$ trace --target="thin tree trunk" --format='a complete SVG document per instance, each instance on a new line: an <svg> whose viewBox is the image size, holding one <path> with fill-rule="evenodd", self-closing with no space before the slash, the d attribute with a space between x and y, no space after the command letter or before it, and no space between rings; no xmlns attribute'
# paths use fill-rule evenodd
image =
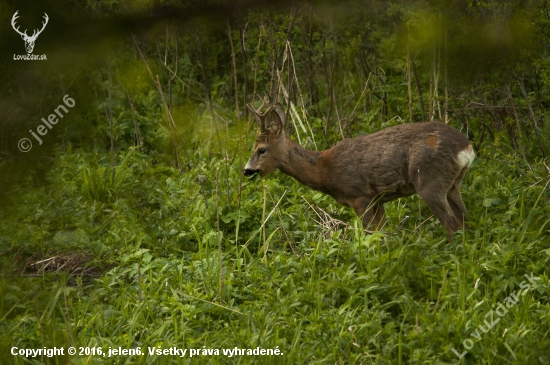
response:
<svg viewBox="0 0 550 365"><path fill-rule="evenodd" d="M173 118L173 116L168 104L165 99L163 90L158 75L156 77L156 82L157 89L161 97L161 100L163 104L165 113L167 120L169 133L172 140L173 151L177 169L181 169L181 164L179 159L178 150L179 145L177 135L177 127Z"/></svg>
<svg viewBox="0 0 550 365"><path fill-rule="evenodd" d="M169 105L170 110L172 110L172 83L175 79L177 75L178 69L178 44L177 37L175 37L175 70L173 71L171 76L168 82ZM167 49L168 47L168 41L167 43Z"/></svg>
<svg viewBox="0 0 550 365"><path fill-rule="evenodd" d="M439 81L441 73L441 46L440 46L436 48L437 50L437 82L436 86L438 86ZM441 107L441 100L440 102L438 91L437 93L437 104L439 119L440 121L443 120L442 112Z"/></svg>
<svg viewBox="0 0 550 365"><path fill-rule="evenodd" d="M421 85L414 61L415 60L411 60L411 64L413 72L415 79L416 86L419 97L420 106L421 106L422 117L422 121L424 121L426 117L425 105L424 104Z"/></svg>
<svg viewBox="0 0 550 365"><path fill-rule="evenodd" d="M270 70L271 74L270 87L269 99L270 103L274 103L277 99L277 95L278 85L277 86L278 79L277 75L278 51L276 44L275 38L273 35L272 24L270 24L268 30L269 34L269 38L271 42L271 61Z"/></svg>
<svg viewBox="0 0 550 365"><path fill-rule="evenodd" d="M413 124L413 108L412 93L411 72L411 64L409 39L407 36L407 40L406 69L407 88L408 96L409 120L411 124L412 122Z"/></svg>
<svg viewBox="0 0 550 365"><path fill-rule="evenodd" d="M110 151L111 157L112 183L114 187L115 176L114 145L113 125L112 114L112 74L110 61L109 60L108 73L109 86L108 91L108 101L107 114L109 122L110 130Z"/></svg>
<svg viewBox="0 0 550 365"><path fill-rule="evenodd" d="M444 46L444 91L445 95L444 108L444 124L448 124L449 121L448 116L449 104L448 85L447 64L447 53L448 37L448 33L446 29L445 31Z"/></svg>
<svg viewBox="0 0 550 365"><path fill-rule="evenodd" d="M255 99L257 92L257 81L258 61L258 52L261 46L263 31L263 24L260 24L260 28L258 42L256 49L254 63L254 81L253 88L252 100L251 102L253 106Z"/></svg>
<svg viewBox="0 0 550 365"><path fill-rule="evenodd" d="M330 66L329 64L330 62L326 56L326 52L323 52L323 63L325 67L325 71L327 83L327 86L329 95L329 108L327 114L325 126L324 131L324 136L326 137L328 133L328 127L329 129L331 110L332 112L333 100L332 93L329 91L333 89L331 83L332 79L330 70ZM323 47L324 49L324 44Z"/></svg>
<svg viewBox="0 0 550 365"><path fill-rule="evenodd" d="M141 146L142 144L141 135L138 123L136 117L135 112L135 108L130 96L127 92L127 95L131 108L133 124L134 124L134 146Z"/></svg>
<svg viewBox="0 0 550 365"><path fill-rule="evenodd" d="M245 41L245 28L243 28L239 38L240 38L241 46L242 62L244 81L244 93L243 97L244 105L243 104L245 121L249 120L248 119L248 108L246 108L248 93L248 87L247 64L247 57ZM237 115L237 127L239 135L237 146L237 150L239 154L239 167L243 167L243 152L241 146L241 119L239 115ZM238 194L237 209L239 210L241 206L242 188L243 174L239 173L239 179Z"/></svg>
<svg viewBox="0 0 550 365"><path fill-rule="evenodd" d="M428 121L433 122L434 118L434 100L433 102L434 94L434 75L433 71L434 65L434 60L433 56L430 62L430 73L429 71L430 79L430 89L428 92L428 106L429 104L428 113Z"/></svg>
<svg viewBox="0 0 550 365"><path fill-rule="evenodd" d="M245 41L245 29L243 28L239 35L241 46L242 66L243 70L244 86L243 104L245 120L247 119L248 114L248 110L246 106L248 94L248 86L247 63L247 57Z"/></svg>
<svg viewBox="0 0 550 365"><path fill-rule="evenodd" d="M239 105L238 90L237 75L237 71L235 55L234 47L233 43L232 34L230 26L229 21L227 21L227 31L229 39L231 51L231 61L233 73L234 94L235 102L235 111L238 118L239 115Z"/></svg>
<svg viewBox="0 0 550 365"><path fill-rule="evenodd" d="M223 288L224 284L223 267L223 259L221 241L221 236L219 220L220 219L219 214L219 197L218 180L219 182L218 175L218 170L216 170L216 217L217 239L218 243L219 265L219 295L221 300L223 300Z"/></svg>

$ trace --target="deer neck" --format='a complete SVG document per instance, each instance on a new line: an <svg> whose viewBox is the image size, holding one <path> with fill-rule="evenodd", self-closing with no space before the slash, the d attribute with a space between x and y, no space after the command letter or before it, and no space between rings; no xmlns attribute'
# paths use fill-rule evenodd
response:
<svg viewBox="0 0 550 365"><path fill-rule="evenodd" d="M324 191L324 181L327 174L327 168L326 164L322 163L321 152L308 150L290 140L291 139L285 138L285 157L279 168L282 172L294 178L303 184L317 190Z"/></svg>

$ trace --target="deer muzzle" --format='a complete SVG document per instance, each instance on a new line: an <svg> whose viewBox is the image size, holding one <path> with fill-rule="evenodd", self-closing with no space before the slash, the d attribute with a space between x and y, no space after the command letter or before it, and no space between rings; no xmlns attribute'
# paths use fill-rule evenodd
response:
<svg viewBox="0 0 550 365"><path fill-rule="evenodd" d="M261 172L260 171L259 169L250 169L246 168L243 170L243 174L246 176L252 176Z"/></svg>
<svg viewBox="0 0 550 365"><path fill-rule="evenodd" d="M256 168L253 168L256 166L252 166L250 159L245 166L243 172L244 175L247 176L252 176L258 173L260 173L260 170Z"/></svg>

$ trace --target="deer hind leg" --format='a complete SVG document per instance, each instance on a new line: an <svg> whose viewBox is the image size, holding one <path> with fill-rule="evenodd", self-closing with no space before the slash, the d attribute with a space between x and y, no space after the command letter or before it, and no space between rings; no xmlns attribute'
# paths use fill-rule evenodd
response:
<svg viewBox="0 0 550 365"><path fill-rule="evenodd" d="M370 229L375 230L380 229L384 225L385 221L385 210L383 204L379 203L372 203L369 199L359 198L353 202L352 206L356 213L362 220L364 229Z"/></svg>
<svg viewBox="0 0 550 365"><path fill-rule="evenodd" d="M469 168L464 168L460 173L455 181L455 182L447 194L447 199L455 215L462 223L462 228L468 228L466 223L468 220L466 216L466 209L463 203L460 192L460 184L468 169Z"/></svg>
<svg viewBox="0 0 550 365"><path fill-rule="evenodd" d="M453 233L462 228L462 219L459 219L448 200L448 194L455 186L456 178L459 174L456 177L441 175L434 179L429 180L430 173L423 178L416 173L413 182L417 192L426 203L434 215L443 225L447 233L449 242L452 242L452 237ZM453 206L456 199L453 199ZM413 174L416 172L413 170Z"/></svg>
<svg viewBox="0 0 550 365"><path fill-rule="evenodd" d="M460 171L439 166L429 166L433 169L425 168L422 175L421 170L416 167L410 168L409 175L416 191L426 203L434 215L443 225L447 233L449 242L452 242L452 234L463 228L463 220L461 210L465 209L460 198L458 187L466 171Z"/></svg>
<svg viewBox="0 0 550 365"><path fill-rule="evenodd" d="M462 221L458 219L450 205L445 194L434 193L434 191L429 191L424 193L420 192L419 194L424 200L432 212L440 222L444 225L449 241L452 242L452 234L462 228Z"/></svg>

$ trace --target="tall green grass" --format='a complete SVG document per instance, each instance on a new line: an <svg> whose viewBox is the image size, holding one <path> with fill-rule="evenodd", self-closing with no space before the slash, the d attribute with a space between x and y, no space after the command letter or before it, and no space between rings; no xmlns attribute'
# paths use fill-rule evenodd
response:
<svg viewBox="0 0 550 365"><path fill-rule="evenodd" d="M46 188L29 187L17 197L18 207L1 215L2 271L0 278L0 353L4 364L148 364L152 363L241 364L544 364L550 363L550 312L548 272L550 257L548 185L540 165L525 170L521 159L505 156L478 158L461 188L471 221L469 230L455 234L452 244L447 242L442 225L432 217L419 227L432 213L417 196L387 204L388 223L381 232L365 236L358 219L348 209L278 173L262 180L243 180L241 202L237 202L240 169L219 157L208 158L208 149L198 149L184 174L135 149L118 156L114 184L110 177L110 156L80 153L58 154ZM484 315L518 288L526 273L542 279L493 328L478 339L461 361L451 350L464 351L463 341L486 319ZM65 356L26 359L9 355L13 345L20 348L63 347L142 348L144 356ZM29 276L37 259L84 250L92 253L95 259L82 265L95 266L99 276L71 275L61 269ZM228 356L202 355L187 357L148 355L147 347L192 349L280 349L282 356ZM317 206L345 223L326 229L313 209ZM221 237L222 263L220 272L218 233ZM216 188L216 171L227 169L220 177Z"/></svg>

